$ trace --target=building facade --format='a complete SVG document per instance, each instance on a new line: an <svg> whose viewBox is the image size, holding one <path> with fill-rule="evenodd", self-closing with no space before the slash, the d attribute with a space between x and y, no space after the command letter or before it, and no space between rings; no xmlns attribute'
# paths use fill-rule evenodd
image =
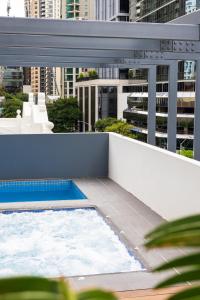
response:
<svg viewBox="0 0 200 300"><path fill-rule="evenodd" d="M111 117L119 119L123 119L123 113L127 106L127 98L130 94L131 89L133 84L139 83L134 81L129 80L109 79L96 79L86 81L79 80L76 84L76 90L79 106L82 113L82 118L80 121L80 130L87 131L94 130L96 121L104 118Z"/></svg>
<svg viewBox="0 0 200 300"><path fill-rule="evenodd" d="M80 20L93 20L95 17L94 11L95 5L94 0L62 0L62 17L63 19ZM67 97L67 98L76 96L75 85L75 83L79 75L82 71L87 71L87 69L82 70L81 68L64 68L63 70L62 68L61 80L61 84L62 88L61 89L61 93L62 97Z"/></svg>
<svg viewBox="0 0 200 300"><path fill-rule="evenodd" d="M200 0L158 0L160 1L154 0L129 0L130 8L130 21L145 22L161 23L165 23L184 15L195 11L200 8Z"/></svg>
<svg viewBox="0 0 200 300"><path fill-rule="evenodd" d="M99 21L119 21L128 22L129 20L129 0L96 0L95 15L95 19ZM99 68L98 71L97 69L99 78L104 79L128 79L128 69L124 69L112 68Z"/></svg>
<svg viewBox="0 0 200 300"><path fill-rule="evenodd" d="M7 92L11 93L15 93L22 92L23 90L23 69L19 67L4 67L2 73L2 85Z"/></svg>
<svg viewBox="0 0 200 300"><path fill-rule="evenodd" d="M96 2L95 15L97 20L102 20L107 21L105 20L114 21L129 21L129 0L114 0L116 1L110 0L96 0Z"/></svg>
<svg viewBox="0 0 200 300"><path fill-rule="evenodd" d="M57 68L45 68L31 67L31 88L33 93L36 94L42 92L48 95L57 95L61 92L60 83L61 71ZM25 0L25 11L27 17L38 18L48 18L59 19L61 15L61 0Z"/></svg>
<svg viewBox="0 0 200 300"><path fill-rule="evenodd" d="M195 62L191 61L183 61L179 63L179 78L178 85L177 108L177 148L181 147L182 144L188 148L192 148L193 140L194 118L195 90ZM130 0L130 20L140 22L148 22L163 23L168 22L181 16L195 11L200 8L200 0L176 0L172 1L160 0ZM134 86L132 92L128 98L128 107L124 112L124 118L126 118L128 122L134 125L134 129L140 136L142 140L146 141L147 135L148 87L148 82L144 85L138 86ZM157 145L163 147L167 147L168 95L168 68L164 66L157 66L157 88L156 107L157 111L156 118L156 135ZM134 71L134 76L147 79L147 73Z"/></svg>

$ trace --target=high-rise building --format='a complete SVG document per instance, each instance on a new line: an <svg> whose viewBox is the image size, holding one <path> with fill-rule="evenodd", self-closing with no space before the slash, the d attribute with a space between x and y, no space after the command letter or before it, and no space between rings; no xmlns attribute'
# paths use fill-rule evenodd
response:
<svg viewBox="0 0 200 300"><path fill-rule="evenodd" d="M97 20L124 21L128 21L129 19L129 0L114 0L116 1L110 0L96 0L96 13L95 11L96 18Z"/></svg>
<svg viewBox="0 0 200 300"><path fill-rule="evenodd" d="M26 17L39 18L40 14L39 0L26 0L25 3L25 7ZM33 93L35 94L39 92L40 92L40 68L36 67L31 67L31 88Z"/></svg>
<svg viewBox="0 0 200 300"><path fill-rule="evenodd" d="M96 0L95 15L95 19L99 21L119 21L128 22L129 20L129 0ZM124 69L112 68L99 68L98 71L99 78L104 79L128 79L128 69Z"/></svg>
<svg viewBox="0 0 200 300"><path fill-rule="evenodd" d="M199 8L200 8L200 1L198 0L158 0L160 1L154 0L130 0L130 20L133 21L145 22L164 23L168 22L179 17L188 13L189 13L193 12Z"/></svg>
<svg viewBox="0 0 200 300"><path fill-rule="evenodd" d="M195 89L195 63L192 61L183 61L179 63L179 70L177 104L177 147L181 147L183 145L192 148L193 139L194 117ZM171 21L181 16L195 11L200 8L200 0L147 0L130 0L130 20L138 22L146 22L163 23ZM135 129L141 139L146 140L147 135L148 95L148 83L144 84L132 86L132 92L128 98L128 108L124 113L124 117L129 122L135 126ZM168 101L168 68L165 66L157 66L157 99L156 130L156 135L157 145L163 147L167 147L167 135ZM146 72L133 72L136 74L136 78L146 78Z"/></svg>
<svg viewBox="0 0 200 300"><path fill-rule="evenodd" d="M94 0L62 0L62 17L63 19L67 19L76 20L76 19L83 20L90 20L94 19L95 16L94 11ZM69 96L75 97L76 95L75 83L77 78L82 70L81 68L64 68L62 71L62 97L71 97Z"/></svg>
<svg viewBox="0 0 200 300"><path fill-rule="evenodd" d="M32 91L35 95L39 92L43 92L49 95L58 95L61 93L60 82L61 74L60 68L47 68L31 67L31 85ZM25 11L27 17L38 18L54 18L59 19L61 15L61 0L25 0Z"/></svg>
<svg viewBox="0 0 200 300"><path fill-rule="evenodd" d="M3 67L2 78L2 84L6 91L11 93L15 93L22 92L23 90L23 69L19 67L5 67L4 69Z"/></svg>
<svg viewBox="0 0 200 300"><path fill-rule="evenodd" d="M25 14L26 17L29 17L31 14L31 5L30 0L24 0Z"/></svg>

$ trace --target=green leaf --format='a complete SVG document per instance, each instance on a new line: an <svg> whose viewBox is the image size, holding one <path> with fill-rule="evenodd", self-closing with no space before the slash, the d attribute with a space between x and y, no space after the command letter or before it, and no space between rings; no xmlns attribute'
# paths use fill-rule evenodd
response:
<svg viewBox="0 0 200 300"><path fill-rule="evenodd" d="M200 287L192 287L194 288L189 288L178 293L169 298L169 300L199 300L200 298Z"/></svg>
<svg viewBox="0 0 200 300"><path fill-rule="evenodd" d="M41 292L18 292L16 293L12 293L4 294L1 296L0 297L1 300L57 300L62 299L57 297L59 296L53 293Z"/></svg>
<svg viewBox="0 0 200 300"><path fill-rule="evenodd" d="M43 292L58 293L59 291L58 281L37 277L13 277L15 278L10 278L0 279L0 298L1 298L3 294L9 293L13 293L29 291L35 291L39 292L39 291Z"/></svg>
<svg viewBox="0 0 200 300"><path fill-rule="evenodd" d="M200 269L195 269L195 270L183 272L183 273L176 275L162 282L156 286L156 289L168 287L176 284L196 281L200 281Z"/></svg>
<svg viewBox="0 0 200 300"><path fill-rule="evenodd" d="M76 295L70 288L67 282L63 279L62 278L59 282L59 286L60 292L63 296L63 299L70 300L75 300L77 299Z"/></svg>
<svg viewBox="0 0 200 300"><path fill-rule="evenodd" d="M117 300L117 299L113 293L97 289L93 289L95 290L91 290L78 293L77 299L80 300Z"/></svg>
<svg viewBox="0 0 200 300"><path fill-rule="evenodd" d="M200 253L194 253L196 254L191 254L183 257L177 258L169 262L162 265L154 270L154 272L157 271L163 271L174 268L180 268L189 266L196 267L200 268Z"/></svg>
<svg viewBox="0 0 200 300"><path fill-rule="evenodd" d="M192 216L169 222L167 222L163 224L148 234L146 236L147 239L152 239L164 234L175 232L178 232L191 229L194 228L200 228L200 215L196 215Z"/></svg>
<svg viewBox="0 0 200 300"><path fill-rule="evenodd" d="M178 232L174 232L169 234L165 234L164 231L161 237L161 235L146 242L145 246L148 248L152 248L159 247L159 248L164 247L199 247L200 245L200 231L199 229L197 230L186 231Z"/></svg>

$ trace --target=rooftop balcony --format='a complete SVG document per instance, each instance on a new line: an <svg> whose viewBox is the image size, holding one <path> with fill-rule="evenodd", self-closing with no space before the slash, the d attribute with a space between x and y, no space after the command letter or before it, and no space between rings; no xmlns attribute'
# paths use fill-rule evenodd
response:
<svg viewBox="0 0 200 300"><path fill-rule="evenodd" d="M85 276L81 281L79 277L70 278L71 283L78 288L96 285L115 290L114 291L152 288L160 279L160 275L153 275L148 272L154 266L178 254L180 250L174 251L162 251L146 252L143 246L145 234L159 224L165 219L170 220L174 218L194 213L200 209L198 184L200 173L200 163L177 155L150 145L145 144L116 134L108 133L91 133L87 134L15 135L1 135L1 159L0 180L6 180L17 179L72 178L88 198L84 201L56 201L48 202L48 208L62 207L96 207L107 219L109 223L116 227L122 240L125 239L144 264L146 271L90 276ZM46 208L47 204L43 202L32 202L30 203L0 203L0 209L29 209Z"/></svg>
<svg viewBox="0 0 200 300"><path fill-rule="evenodd" d="M33 67L69 67L102 68L107 67L148 69L149 90L148 121L148 145L119 135L110 133L100 134L96 133L80 134L1 135L1 157L0 180L21 179L72 178L87 196L87 200L83 202L58 201L45 203L30 203L0 204L0 209L20 209L64 207L94 207L102 213L109 224L117 230L120 239L127 242L142 262L145 270L137 272L108 274L69 278L73 285L77 288L97 285L118 291L151 288L161 279L161 275L152 275L149 271L159 263L166 261L180 253L180 250L172 251L160 251L146 252L143 246L145 234L163 221L195 213L200 210L199 191L200 162L176 155L176 130L178 61L186 59L196 60L196 86L200 86L200 63L199 18L197 23L179 25L173 24L156 24L109 22L68 21L0 18L0 38L3 45L0 52L0 63L5 66L9 64ZM168 144L168 151L154 147L156 134L156 67L164 64L168 66L169 71ZM194 114L195 124L194 138L195 142L194 148L195 158L200 160L200 89L195 89L196 105Z"/></svg>

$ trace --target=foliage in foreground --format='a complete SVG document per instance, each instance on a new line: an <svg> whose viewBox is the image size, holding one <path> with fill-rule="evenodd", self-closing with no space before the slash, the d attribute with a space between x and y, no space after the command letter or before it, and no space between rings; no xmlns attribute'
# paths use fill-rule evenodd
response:
<svg viewBox="0 0 200 300"><path fill-rule="evenodd" d="M200 215L196 215L166 223L162 225L152 232L146 236L147 239L146 246L148 249L159 248L181 247L192 248L196 249L196 251L185 256L174 259L173 260L162 265L153 271L157 272L170 270L174 268L178 269L180 272L168 279L160 283L156 288L163 288L171 286L177 284L183 284L187 282L195 283L195 285L183 291L178 293L170 298L170 300L196 300L200 299Z"/></svg>
<svg viewBox="0 0 200 300"><path fill-rule="evenodd" d="M80 119L81 114L80 110L78 106L78 103L76 98L71 97L69 98L60 99L52 103L48 104L47 105L47 109L49 120L54 123L54 127L53 131L56 133L67 132L71 132L75 131L75 128L79 119Z"/></svg>
<svg viewBox="0 0 200 300"><path fill-rule="evenodd" d="M105 291L96 289L76 293L70 289L68 285L64 279L56 280L37 277L16 277L14 278L0 279L0 299L3 300L116 300L116 297L110 292Z"/></svg>

